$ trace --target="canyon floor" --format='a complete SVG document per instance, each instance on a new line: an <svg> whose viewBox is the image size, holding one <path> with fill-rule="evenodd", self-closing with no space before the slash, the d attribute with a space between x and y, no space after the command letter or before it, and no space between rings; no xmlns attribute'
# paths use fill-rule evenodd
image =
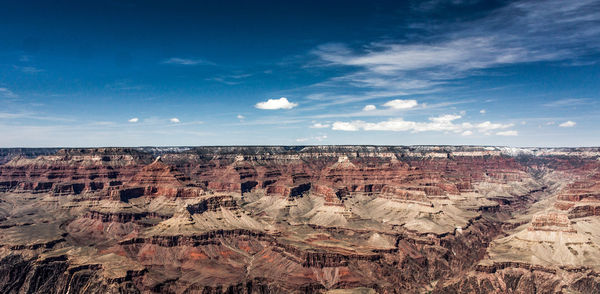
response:
<svg viewBox="0 0 600 294"><path fill-rule="evenodd" d="M0 149L0 293L600 293L600 148L531 148L427 146L345 146L255 147L229 147Z"/></svg>

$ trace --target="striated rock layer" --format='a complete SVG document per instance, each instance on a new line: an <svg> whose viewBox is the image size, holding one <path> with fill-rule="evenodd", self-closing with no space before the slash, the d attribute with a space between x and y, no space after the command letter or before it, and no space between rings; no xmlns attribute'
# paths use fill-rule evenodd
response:
<svg viewBox="0 0 600 294"><path fill-rule="evenodd" d="M249 147L98 148L94 149L5 149L0 152L0 293L447 293L600 293L600 152L597 148L525 149L490 147L417 146L405 147L345 146L273 147Z"/></svg>

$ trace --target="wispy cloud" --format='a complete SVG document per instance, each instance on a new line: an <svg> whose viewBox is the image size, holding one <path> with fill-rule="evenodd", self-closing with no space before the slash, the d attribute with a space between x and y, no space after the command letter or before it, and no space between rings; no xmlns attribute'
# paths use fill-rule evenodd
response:
<svg viewBox="0 0 600 294"><path fill-rule="evenodd" d="M518 136L518 132L513 130L508 130L510 131L505 131L497 132L496 135L503 136Z"/></svg>
<svg viewBox="0 0 600 294"><path fill-rule="evenodd" d="M14 120L15 119L37 120L46 121L71 122L75 120L74 119L66 117L53 116L49 116L41 113L31 112L0 112L0 119Z"/></svg>
<svg viewBox="0 0 600 294"><path fill-rule="evenodd" d="M320 136L306 137L302 138L298 138L297 137L296 142L303 142L312 141L321 142L327 139L328 138L327 135L318 135Z"/></svg>
<svg viewBox="0 0 600 294"><path fill-rule="evenodd" d="M91 125L104 126L112 126L116 125L116 123L111 121L99 121L95 122L92 122Z"/></svg>
<svg viewBox="0 0 600 294"><path fill-rule="evenodd" d="M244 79L248 78L254 75L255 74L249 73L235 73L237 74L222 75L214 77L209 78L205 79L209 81L214 81L228 85L237 85L243 83Z"/></svg>
<svg viewBox="0 0 600 294"><path fill-rule="evenodd" d="M205 80L210 81L215 81L223 84L232 86L233 85L237 85L241 83L240 81L234 80L229 80L223 77L211 77L213 78L208 78Z"/></svg>
<svg viewBox="0 0 600 294"><path fill-rule="evenodd" d="M589 104L593 102L589 99L585 98L566 98L568 99L563 99L557 100L544 104L543 105L543 106L550 107L566 107L582 105Z"/></svg>
<svg viewBox="0 0 600 294"><path fill-rule="evenodd" d="M11 98L16 98L19 96L7 88L1 87L0 88L0 97Z"/></svg>
<svg viewBox="0 0 600 294"><path fill-rule="evenodd" d="M441 42L434 44L412 44L408 45L400 44L377 43L371 44L368 51L364 53L354 53L342 45L325 45L318 48L315 52L320 58L333 64L363 67L373 73L385 75L391 75L398 72L438 68L448 69L454 72L487 67L501 64L528 61L535 58L528 56L528 51L521 47L509 48L502 48L505 46L499 46L493 37L471 37ZM419 83L427 83L425 80Z"/></svg>
<svg viewBox="0 0 600 294"><path fill-rule="evenodd" d="M162 61L163 64L182 65L188 66L199 65L213 65L215 64L211 62L203 59L191 58L172 57Z"/></svg>
<svg viewBox="0 0 600 294"><path fill-rule="evenodd" d="M332 106L352 104L354 103L374 100L389 99L420 94L431 94L440 91L440 89L432 89L402 90L387 89L383 88L379 89L367 89L359 88L346 84L340 84L338 89L334 90L314 92L304 97L308 100L312 102L312 105L303 107L306 110L316 110L328 108Z"/></svg>
<svg viewBox="0 0 600 294"><path fill-rule="evenodd" d="M130 119L129 118L128 122L133 123L137 123L139 120L139 118L135 117Z"/></svg>
<svg viewBox="0 0 600 294"><path fill-rule="evenodd" d="M17 70L18 70L24 73L33 74L38 73L46 71L45 70L32 66L20 66L14 65L13 67Z"/></svg>
<svg viewBox="0 0 600 294"><path fill-rule="evenodd" d="M109 84L106 84L105 87L107 89L125 91L140 90L144 88L142 85L138 85L134 84L131 80L125 79L123 80L119 80Z"/></svg>
<svg viewBox="0 0 600 294"><path fill-rule="evenodd" d="M315 128L319 129L324 128L329 128L330 126L330 124L316 123L313 124L309 127L311 128Z"/></svg>
<svg viewBox="0 0 600 294"><path fill-rule="evenodd" d="M222 124L229 126L241 126L239 125L248 126L263 126L267 125L280 126L295 126L298 124L303 124L307 123L306 118L290 117L273 116L270 116L255 120L239 122L227 124Z"/></svg>
<svg viewBox="0 0 600 294"><path fill-rule="evenodd" d="M570 1L566 2L558 0L540 1L527 0L510 3L486 16L472 21L463 21L455 23L444 23L445 29L429 22L413 24L417 28L435 32L435 38L417 41L397 40L390 38L359 47L336 43L323 44L311 52L321 61L321 66L331 66L344 67L345 74L331 79L321 85L332 86L354 92L368 90L365 94L350 98L342 97L341 104L374 99L382 97L369 92L393 92L397 95L412 95L439 91L450 86L460 84L459 79L474 75L479 75L487 69L519 64L544 61L577 61L592 53L600 52L600 16L597 12L600 8L600 2L595 0ZM326 96L334 97L341 96L330 93ZM439 4L429 3L434 6Z"/></svg>
<svg viewBox="0 0 600 294"><path fill-rule="evenodd" d="M183 126L200 125L205 123L202 121L183 121L176 117L167 118L163 117L152 116L147 118L141 119L139 120L140 124L149 127L158 127L156 128L165 127L179 127ZM164 123L168 121L170 123Z"/></svg>
<svg viewBox="0 0 600 294"><path fill-rule="evenodd" d="M28 116L27 114L21 113L14 113L4 112L0 112L0 119L9 119L24 118Z"/></svg>
<svg viewBox="0 0 600 294"><path fill-rule="evenodd" d="M509 124L493 123L489 121L485 121L474 126L481 132L487 133L494 130L500 129L504 129L509 128L514 126L515 125L511 123Z"/></svg>
<svg viewBox="0 0 600 294"><path fill-rule="evenodd" d="M308 116L308 118L317 119L333 118L354 117L388 117L397 116L405 110L401 109L388 108L382 109L377 109L367 111L363 111L365 110L354 112L333 112ZM473 102L473 100L458 100L460 101L455 101L432 103L422 103L412 109L411 111L425 111L442 110Z"/></svg>

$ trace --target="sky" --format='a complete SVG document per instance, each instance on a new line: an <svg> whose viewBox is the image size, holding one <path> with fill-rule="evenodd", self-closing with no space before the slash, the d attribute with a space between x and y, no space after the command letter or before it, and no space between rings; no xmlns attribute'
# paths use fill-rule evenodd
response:
<svg viewBox="0 0 600 294"><path fill-rule="evenodd" d="M344 144L379 145L490 145L523 147L600 146L600 0L498 1L455 0L403 1L0 1L0 147L46 147L246 145L321 145Z"/></svg>

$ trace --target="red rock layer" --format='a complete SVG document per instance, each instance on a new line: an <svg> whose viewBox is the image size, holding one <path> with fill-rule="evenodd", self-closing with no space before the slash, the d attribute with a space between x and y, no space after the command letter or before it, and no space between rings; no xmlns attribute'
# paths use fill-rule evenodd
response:
<svg viewBox="0 0 600 294"><path fill-rule="evenodd" d="M514 185L538 180L544 169L565 164L576 170L594 165L588 160L572 161L548 158L518 158L487 152L457 155L443 147L428 147L425 151L360 147L335 150L329 147L302 150L259 147L230 152L224 147L217 152L200 148L178 153L152 154L126 149L67 150L34 158L14 158L0 167L0 190L12 192L47 193L62 202L67 196L86 205L66 212L57 208L58 212L75 214L57 222L58 239L36 243L7 245L0 250L19 250L18 254L2 255L0 268L0 292L15 291L41 293L84 292L87 288L97 292L224 293L317 293L336 288L370 287L380 293L449 292L472 292L521 293L533 290L559 291L556 273L546 268L511 262L476 267L492 240L503 233L503 221L535 201L532 194L545 193L546 187L522 188L522 195L480 195L483 205L453 202L456 194L475 191L483 183ZM424 233L375 219L359 219L351 226L317 225L313 223L297 223L297 219L313 217L300 214L294 221L263 212L252 215L266 221L257 226L242 197L254 198L271 195L267 200L288 205L313 205L301 200L308 194L323 198L326 212L341 212L357 196L377 200L418 211L415 218L424 224ZM596 214L597 188L600 177L579 171L572 174L585 179L567 187L556 206L565 212L537 215L532 222L530 230L571 232L571 220ZM470 205L455 216L466 224L456 229L437 234L425 230L439 218L450 215L444 208L459 211L459 204ZM127 270L118 277L100 274L114 270L101 261L75 265L78 259L67 254L86 254L90 252L109 259ZM600 285L592 272L574 277L576 282L572 288L592 291ZM33 224L11 224L5 228L13 232ZM155 203L159 204L146 211L141 203ZM401 213L385 208L383 213ZM476 193L462 194L466 199ZM289 208L278 213L291 213Z"/></svg>
<svg viewBox="0 0 600 294"><path fill-rule="evenodd" d="M344 193L393 194L387 191L407 191L399 194L401 198L422 197L416 195L440 196L473 190L472 183L481 181L504 182L521 180L528 177L523 166L510 157L455 157L447 159L404 158L402 154L396 154L393 160L377 158L318 157L306 159L281 159L280 155L275 154L256 160L246 159L242 156L233 159L214 156L210 158L201 158L188 154L169 154L151 162L151 156L143 154L129 155L127 150L120 152L125 154L111 154L111 150L100 150L93 153L73 154L65 151L56 156L43 156L34 160L16 159L0 167L0 191L51 192L58 195L87 194L125 200L141 196L196 197L209 192L227 192L244 193L263 190L265 194L292 198L300 196L310 191L323 195L331 205L339 205Z"/></svg>
<svg viewBox="0 0 600 294"><path fill-rule="evenodd" d="M600 171L583 176L581 180L576 181L568 185L563 190L557 198L559 200L555 204L556 208L567 212L571 219L581 218L591 216L600 216Z"/></svg>

